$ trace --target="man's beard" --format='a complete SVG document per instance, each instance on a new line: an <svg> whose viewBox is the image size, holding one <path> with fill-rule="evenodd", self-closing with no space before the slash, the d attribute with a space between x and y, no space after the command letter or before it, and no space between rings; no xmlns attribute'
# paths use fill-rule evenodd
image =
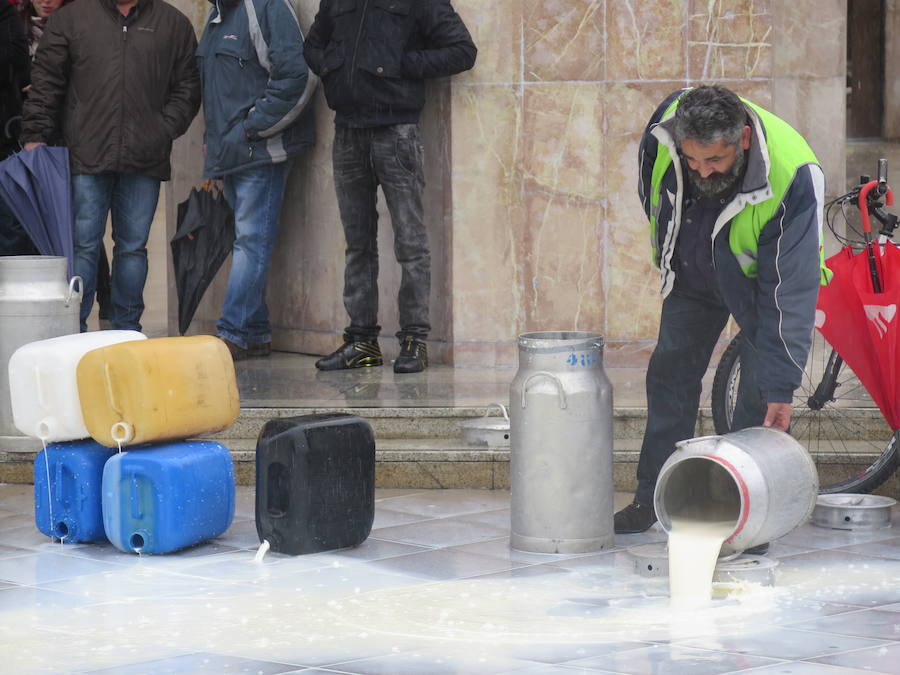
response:
<svg viewBox="0 0 900 675"><path fill-rule="evenodd" d="M697 171L688 168L688 175L691 182L701 196L707 198L721 197L729 194L740 179L746 162L745 150L738 144L735 156L735 160L731 168L725 173L714 172L704 179Z"/></svg>

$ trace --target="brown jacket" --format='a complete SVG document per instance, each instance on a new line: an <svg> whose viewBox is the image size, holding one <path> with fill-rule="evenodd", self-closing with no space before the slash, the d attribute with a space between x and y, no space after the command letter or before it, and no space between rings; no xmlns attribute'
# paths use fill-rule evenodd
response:
<svg viewBox="0 0 900 675"><path fill-rule="evenodd" d="M126 19L119 12L114 0L79 0L63 7L49 19L32 67L32 87L25 105L20 143L39 141L48 143L59 138L69 149L73 174L124 173L145 175L167 180L170 176L169 156L173 139L184 133L200 107L200 82L195 60L196 38L188 18L163 0L139 0Z"/></svg>

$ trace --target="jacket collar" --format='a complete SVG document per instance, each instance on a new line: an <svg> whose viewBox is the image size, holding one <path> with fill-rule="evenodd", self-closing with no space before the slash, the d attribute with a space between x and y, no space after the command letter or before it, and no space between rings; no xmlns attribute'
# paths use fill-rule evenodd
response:
<svg viewBox="0 0 900 675"><path fill-rule="evenodd" d="M106 7L109 11L113 12L117 16L122 16L118 9L117 4L115 0L99 0L102 6ZM146 8L150 6L154 0L138 0L135 7L136 13L140 13Z"/></svg>

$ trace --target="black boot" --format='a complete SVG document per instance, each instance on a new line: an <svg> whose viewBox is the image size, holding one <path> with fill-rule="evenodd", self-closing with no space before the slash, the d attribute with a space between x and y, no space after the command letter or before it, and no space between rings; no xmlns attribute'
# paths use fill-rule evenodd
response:
<svg viewBox="0 0 900 675"><path fill-rule="evenodd" d="M422 371L428 366L427 351L427 345L422 341L417 339L412 336L405 336L401 341L401 351L394 363L394 373L413 373Z"/></svg>
<svg viewBox="0 0 900 675"><path fill-rule="evenodd" d="M647 506L634 502L614 515L614 532L618 534L629 534L642 533L651 527L657 520L653 506Z"/></svg>
<svg viewBox="0 0 900 675"><path fill-rule="evenodd" d="M377 340L365 341L356 341L345 335L345 343L332 353L316 361L315 365L317 369L325 371L379 366L383 365L382 355Z"/></svg>

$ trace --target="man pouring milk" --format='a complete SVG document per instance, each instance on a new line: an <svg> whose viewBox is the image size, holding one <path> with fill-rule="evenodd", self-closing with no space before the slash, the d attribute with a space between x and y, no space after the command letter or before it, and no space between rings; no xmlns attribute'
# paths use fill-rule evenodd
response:
<svg viewBox="0 0 900 675"><path fill-rule="evenodd" d="M720 334L731 314L741 329L741 379L732 430L761 425L788 430L793 392L799 386L811 343L818 288L829 279L822 251L824 174L807 142L783 120L721 86L705 86L673 92L658 106L644 132L639 151L639 195L650 223L654 264L660 269L663 301L658 341L647 368L648 419L637 470L638 486L633 503L615 514L615 533L645 532L656 520L652 495L660 469L679 441L692 437L699 408L701 382Z"/></svg>

